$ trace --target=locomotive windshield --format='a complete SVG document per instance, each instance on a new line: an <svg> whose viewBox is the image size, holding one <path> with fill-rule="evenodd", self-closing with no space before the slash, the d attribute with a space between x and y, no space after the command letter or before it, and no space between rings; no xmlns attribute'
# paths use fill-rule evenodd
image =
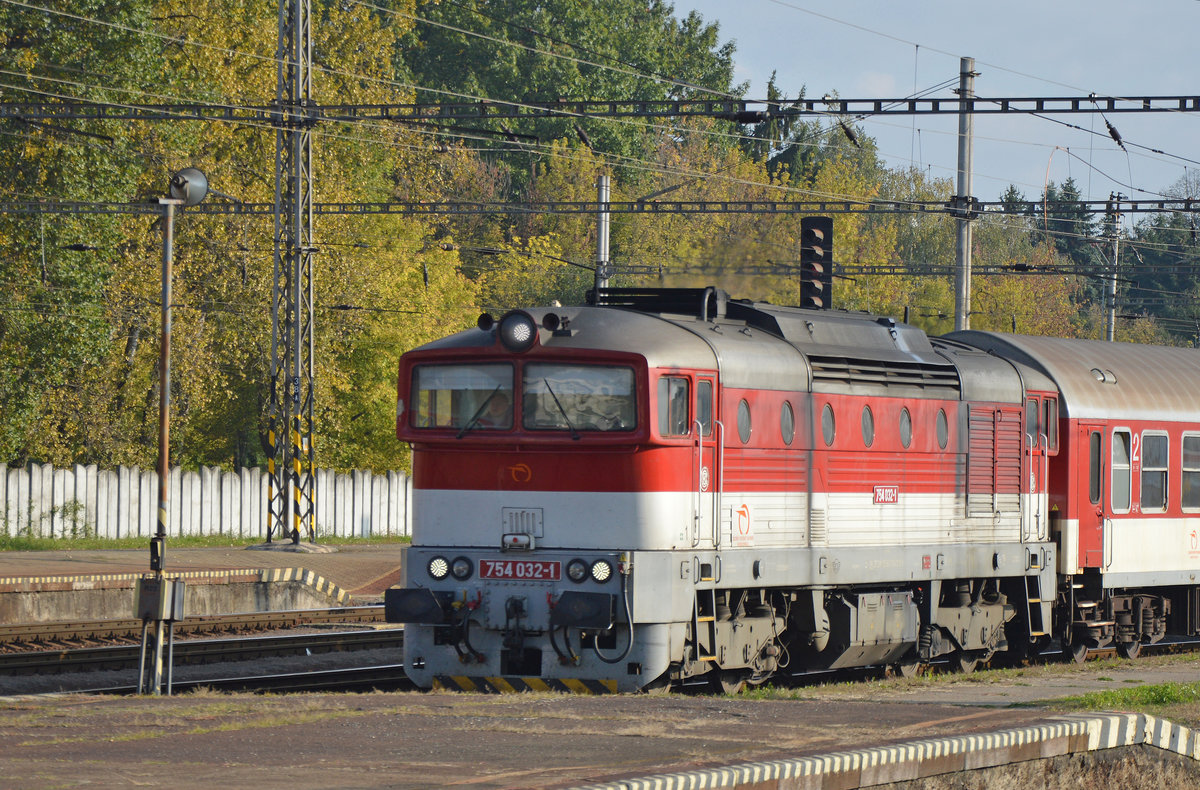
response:
<svg viewBox="0 0 1200 790"><path fill-rule="evenodd" d="M630 367L553 363L527 363L521 371L521 402L517 411L521 415L522 427L529 430L561 430L576 435L580 431L630 431L636 428L635 374ZM514 428L514 369L509 364L430 364L415 366L413 374L411 424L417 428L458 429L460 437L471 430L508 430Z"/></svg>
<svg viewBox="0 0 1200 790"><path fill-rule="evenodd" d="M512 427L512 393L514 376L512 366L507 364L477 364L473 365L422 365L415 368L413 380L413 425L418 428L505 429Z"/></svg>
<svg viewBox="0 0 1200 790"><path fill-rule="evenodd" d="M531 363L524 366L522 379L523 399L522 419L525 428L537 430L600 431L632 431L636 426L633 369L625 367L544 363Z"/></svg>

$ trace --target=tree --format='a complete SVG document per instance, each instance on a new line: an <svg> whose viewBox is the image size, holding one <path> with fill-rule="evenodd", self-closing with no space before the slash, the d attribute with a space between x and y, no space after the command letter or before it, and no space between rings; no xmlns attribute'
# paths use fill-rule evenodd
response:
<svg viewBox="0 0 1200 790"><path fill-rule="evenodd" d="M103 297L114 263L120 259L132 221L112 216L73 217L12 214L0 217L0 242L5 246L0 261L0 404L0 458L20 464L33 459L61 461L57 439L44 433L80 423L90 368L103 360L116 340ZM44 13L9 4L0 9L0 68L10 75L8 92L16 100L63 94L94 101L126 101L154 87L163 60L154 40L135 32L150 25L151 3L146 1L85 0L69 3L52 3ZM134 197L136 180L146 161L137 139L124 135L119 122L26 123L9 119L0 141L0 166L9 196L26 199L128 200ZM42 417L53 404L63 404L63 418L47 423ZM88 21L101 18L112 24L101 26ZM57 13L57 6L68 8L70 13Z"/></svg>
<svg viewBox="0 0 1200 790"><path fill-rule="evenodd" d="M560 99L668 99L731 93L733 44L718 45L718 29L694 12L682 20L674 18L672 5L661 0L611 0L605 3L579 3L572 0L426 0L419 5L420 22L397 50L396 73L408 75L425 90L419 98L423 101L462 101L480 98L496 102L554 101ZM472 137L493 140L518 187L526 185L532 169L529 155L554 139L577 139L611 157L642 157L647 133L663 122L585 120L569 117L484 123L485 129L462 129Z"/></svg>

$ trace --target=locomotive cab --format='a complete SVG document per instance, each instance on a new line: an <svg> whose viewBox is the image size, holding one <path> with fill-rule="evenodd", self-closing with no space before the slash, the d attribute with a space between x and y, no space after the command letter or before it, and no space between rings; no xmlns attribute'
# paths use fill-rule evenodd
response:
<svg viewBox="0 0 1200 790"><path fill-rule="evenodd" d="M663 618L634 611L636 599L650 601L663 594L669 551L713 541L715 515L709 481L716 480L716 364L710 349L693 336L680 334L666 367L658 354L623 350L640 346L637 339L663 332L662 322L644 316L583 308L519 311L404 355L399 369L397 436L413 446L414 513L413 544L406 552L404 588L387 591L387 619L408 623L409 672L419 683L469 687L570 687L567 678L609 690L639 688L666 671L669 636ZM459 666L449 673L444 662L426 657L451 651Z"/></svg>

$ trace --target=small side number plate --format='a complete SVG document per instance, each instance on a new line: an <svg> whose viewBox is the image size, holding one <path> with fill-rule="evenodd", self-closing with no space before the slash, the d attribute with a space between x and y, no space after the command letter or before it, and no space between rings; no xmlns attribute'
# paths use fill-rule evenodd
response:
<svg viewBox="0 0 1200 790"><path fill-rule="evenodd" d="M511 560L500 560L480 559L479 564L480 578L493 579L535 581L557 581L561 579L561 563L557 561Z"/></svg>

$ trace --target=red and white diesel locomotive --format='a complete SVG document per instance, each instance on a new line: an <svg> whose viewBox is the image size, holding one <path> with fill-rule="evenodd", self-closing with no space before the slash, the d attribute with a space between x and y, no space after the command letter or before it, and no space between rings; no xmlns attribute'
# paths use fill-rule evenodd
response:
<svg viewBox="0 0 1200 790"><path fill-rule="evenodd" d="M965 671L996 654L1025 657L1057 639L1076 659L1109 644L1130 657L1167 634L1200 634L1200 350L969 332L937 338L887 317L756 304L709 289L599 289L586 306L518 310L410 352L399 363L397 434L413 448L413 544L407 551L404 584L386 592L387 618L406 625L405 670L419 686L498 690L537 688L621 691L704 678L727 690L762 681L783 670L889 664L904 674L941 655Z"/></svg>

